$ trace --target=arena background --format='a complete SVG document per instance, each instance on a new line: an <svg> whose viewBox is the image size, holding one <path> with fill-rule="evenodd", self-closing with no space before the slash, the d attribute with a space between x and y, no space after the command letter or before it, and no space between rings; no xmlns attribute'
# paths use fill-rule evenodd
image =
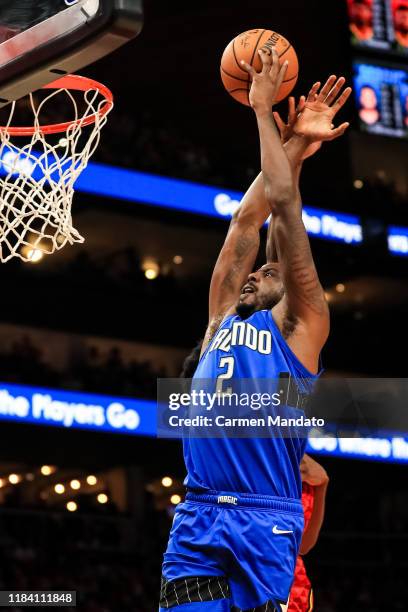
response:
<svg viewBox="0 0 408 612"><path fill-rule="evenodd" d="M133 198L101 194L110 181L106 180L77 192L74 208L75 223L87 241L29 265L16 261L1 265L0 380L1 445L0 450L0 589L76 589L80 610L87 612L149 612L156 609L162 555L175 505L182 497L184 472L180 444L126 432L122 422L108 432L45 423L29 424L10 408L10 397L34 393L67 401L124 403L139 399L142 412L155 397L157 376L177 376L184 358L202 335L206 322L208 282L229 221L218 214L196 214L186 211L196 194L177 182L181 210L165 205L173 188L163 184L163 205L149 203L139 174ZM252 112L229 99L219 79L219 62L223 48L234 35L251 27L267 27L282 33L292 41L301 59L296 95L307 92L312 83L334 73L352 79L353 57L408 69L408 59L351 48L346 2L296 1L289 3L223 1L200 3L154 0L145 3L145 27L138 39L83 72L108 84L117 101L93 161L112 166L216 187L214 193L233 200L233 193L244 191L259 170L257 130ZM408 228L407 140L365 133L359 130L358 109L351 102L341 118L353 122L348 136L326 146L305 167L301 186L305 206L355 217L362 228L362 242L348 243L341 239L312 238L312 247L332 311L332 332L323 356L326 371L353 375L403 377L406 369L407 258L402 228L397 243L389 240L389 227ZM369 461L367 447L360 457L319 455L330 477L326 519L319 543L307 558L318 612L404 610L408 600L405 551L408 539L407 466L391 457ZM54 394L54 390L73 391L75 396Z"/></svg>

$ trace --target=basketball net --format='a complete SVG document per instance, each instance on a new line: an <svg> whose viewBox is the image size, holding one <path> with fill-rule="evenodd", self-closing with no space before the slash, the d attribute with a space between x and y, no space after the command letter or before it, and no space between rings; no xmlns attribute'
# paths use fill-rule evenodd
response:
<svg viewBox="0 0 408 612"><path fill-rule="evenodd" d="M45 97L39 104L35 102L33 94L28 95L29 109L33 116L33 124L29 127L12 127L17 103L11 103L7 124L0 127L0 262L6 262L14 257L26 261L35 261L39 253L50 254L63 248L66 244L83 243L84 239L73 226L71 212L75 182L86 167L91 156L99 144L101 130L107 121L107 117L113 106L112 92L101 84L81 76L67 75L44 87ZM74 113L74 119L66 123L41 125L39 118L47 113L47 107L56 114L52 102L58 103L60 94L66 96Z"/></svg>

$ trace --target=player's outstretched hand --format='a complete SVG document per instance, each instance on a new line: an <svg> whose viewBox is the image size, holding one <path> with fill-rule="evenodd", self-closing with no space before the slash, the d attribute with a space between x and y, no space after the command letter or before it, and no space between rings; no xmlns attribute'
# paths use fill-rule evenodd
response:
<svg viewBox="0 0 408 612"><path fill-rule="evenodd" d="M286 73L288 65L287 60L280 66L278 54L275 48L271 50L263 49L258 50L262 63L262 68L259 73L250 65L243 61L241 63L243 67L250 75L252 83L249 95L249 101L252 108L258 113L270 113Z"/></svg>
<svg viewBox="0 0 408 612"><path fill-rule="evenodd" d="M300 469L302 481L306 482L313 486L319 486L328 483L329 479L327 474L324 468L317 462L308 455L304 454L300 465Z"/></svg>
<svg viewBox="0 0 408 612"><path fill-rule="evenodd" d="M282 143L285 144L291 139L294 134L294 127L300 113L304 110L306 102L306 97L302 96L300 97L297 105L296 105L294 96L290 96L288 100L288 114L286 124L285 122L277 111L273 113L277 126L280 132ZM322 142L319 140L308 145L302 156L303 160L313 155L321 148Z"/></svg>
<svg viewBox="0 0 408 612"><path fill-rule="evenodd" d="M288 98L288 113L286 123L282 118L278 111L274 111L273 114L274 118L280 133L282 142L284 144L289 141L293 134L293 129L299 115L303 110L305 106L306 100L305 96L300 97L297 106L293 95Z"/></svg>
<svg viewBox="0 0 408 612"><path fill-rule="evenodd" d="M349 86L341 92L345 82L345 77L338 78L332 74L320 90L320 82L315 83L307 96L304 108L298 117L293 129L295 134L305 137L311 142L320 142L332 140L344 134L349 125L347 121L336 128L333 125L333 120L337 113L344 106L350 95L352 90Z"/></svg>

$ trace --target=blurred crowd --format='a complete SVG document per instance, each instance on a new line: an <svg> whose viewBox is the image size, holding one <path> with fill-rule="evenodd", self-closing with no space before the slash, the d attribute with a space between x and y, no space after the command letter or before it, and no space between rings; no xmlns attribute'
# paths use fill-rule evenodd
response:
<svg viewBox="0 0 408 612"><path fill-rule="evenodd" d="M134 247L126 247L99 256L83 250L65 262L52 267L27 265L15 260L0 267L0 281L8 286L13 285L13 299L2 301L1 320L39 327L51 328L96 336L122 338L126 340L188 347L194 345L205 323L208 292L208 281L199 277L177 277L165 263L157 261L161 272L154 280L148 280L142 270L140 256ZM47 296L53 307L45 308L43 299L30 299L30 308L27 307L28 296ZM191 316L192 303L196 314L195 318Z"/></svg>
<svg viewBox="0 0 408 612"><path fill-rule="evenodd" d="M408 588L403 571L396 571L390 567L378 565L366 566L351 564L332 563L328 566L321 568L315 572L309 572L314 586L314 598L316 612L341 612L347 610L347 612L380 612L384 610L395 612L403 612L406 608L406 603L408 596Z"/></svg>
<svg viewBox="0 0 408 612"><path fill-rule="evenodd" d="M157 598L159 590L162 539L157 538L161 533L164 538L163 523L167 531L167 516L149 512L142 528L136 528L133 520L106 517L104 521L98 516L71 515L67 513L22 511L18 512L0 510L0 542L2 553L2 561L0 565L0 589L23 590L54 590L77 591L77 606L65 607L66 610L90 612L150 612L157 608Z"/></svg>
<svg viewBox="0 0 408 612"><path fill-rule="evenodd" d="M33 343L29 336L23 336L14 342L8 351L0 351L0 364L1 380L5 382L38 385L90 392L142 397L154 397L156 390L156 379L165 376L165 371L161 369L155 369L153 364L143 360L139 361L133 360L126 364L118 347L113 346L106 355L102 355L97 347L91 346L88 352L80 358L73 359L65 371L59 371L43 359L41 348Z"/></svg>
<svg viewBox="0 0 408 612"><path fill-rule="evenodd" d="M141 109L137 112L127 113L123 110L115 116L113 121L109 122L104 129L104 134L95 156L98 160L114 165L121 165L139 170L189 180L240 189L255 178L256 170L250 167L247 160L239 158L236 150L233 158L221 143L217 150L205 143L203 139L198 139L195 133L193 138L182 123L163 113L154 113L145 109Z"/></svg>

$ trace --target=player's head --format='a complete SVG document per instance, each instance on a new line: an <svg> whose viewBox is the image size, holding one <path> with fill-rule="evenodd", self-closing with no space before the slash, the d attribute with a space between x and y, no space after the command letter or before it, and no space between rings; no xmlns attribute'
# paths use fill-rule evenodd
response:
<svg viewBox="0 0 408 612"><path fill-rule="evenodd" d="M359 95L360 102L360 106L365 109L370 110L376 109L378 102L376 93L373 87L369 85L363 85L360 90L360 97Z"/></svg>
<svg viewBox="0 0 408 612"><path fill-rule="evenodd" d="M372 26L372 0L349 0L349 12L351 21L358 26Z"/></svg>
<svg viewBox="0 0 408 612"><path fill-rule="evenodd" d="M266 309L270 309L278 303L282 299L284 292L279 263L268 263L264 265L258 270L249 275L246 283L241 290L239 301L236 307L237 313L243 318L247 318L256 311Z"/></svg>
<svg viewBox="0 0 408 612"><path fill-rule="evenodd" d="M394 17L395 29L400 32L404 34L408 34L408 5L403 3L398 3L395 8Z"/></svg>

